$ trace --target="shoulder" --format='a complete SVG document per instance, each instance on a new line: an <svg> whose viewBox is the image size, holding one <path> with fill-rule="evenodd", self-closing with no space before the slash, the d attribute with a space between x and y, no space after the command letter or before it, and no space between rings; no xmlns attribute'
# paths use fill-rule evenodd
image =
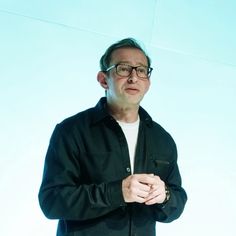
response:
<svg viewBox="0 0 236 236"><path fill-rule="evenodd" d="M72 129L80 127L84 127L90 124L92 121L94 114L94 108L89 108L74 115L66 118L59 123L58 123L56 127L61 130L67 131L71 131Z"/></svg>
<svg viewBox="0 0 236 236"><path fill-rule="evenodd" d="M153 125L152 130L154 134L155 135L164 139L171 144L174 144L175 142L171 134L164 128L158 123L154 121L153 120Z"/></svg>
<svg viewBox="0 0 236 236"><path fill-rule="evenodd" d="M60 123L57 125L66 129L74 127L85 127L90 126L98 121L103 120L104 117L108 116L108 114L104 106L106 102L105 98L101 98L96 105L96 106L89 108L74 115L65 119Z"/></svg>
<svg viewBox="0 0 236 236"><path fill-rule="evenodd" d="M157 151L160 155L167 156L176 156L177 150L175 142L170 133L158 123L156 121L152 120L151 116L142 108L140 110L141 119L145 127L146 138L148 139L148 143L151 145L152 149Z"/></svg>
<svg viewBox="0 0 236 236"><path fill-rule="evenodd" d="M93 112L93 107L88 109L80 112L63 120L55 126L50 139L50 143L55 145L59 144L62 145L62 143L70 146L77 142L80 138L80 135L84 133L88 133L85 131L88 130L90 119L91 121L91 115Z"/></svg>
<svg viewBox="0 0 236 236"><path fill-rule="evenodd" d="M160 125L160 124L153 120L151 116L141 107L140 106L139 113L140 117L142 122L146 124L147 128L151 134L155 136L156 138L160 138L171 143L174 143L174 141L172 137L167 130Z"/></svg>
<svg viewBox="0 0 236 236"><path fill-rule="evenodd" d="M153 124L152 128L148 129L150 131L148 131L150 135L150 141L149 141L152 146L152 147L156 148L156 152L157 152L159 157L168 158L170 162L177 159L177 149L176 144L173 138L169 132L164 129L161 125L154 121L153 120Z"/></svg>

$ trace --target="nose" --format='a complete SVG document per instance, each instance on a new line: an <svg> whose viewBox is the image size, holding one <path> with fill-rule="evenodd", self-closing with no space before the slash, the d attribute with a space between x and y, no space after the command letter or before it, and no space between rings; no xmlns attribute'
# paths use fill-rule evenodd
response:
<svg viewBox="0 0 236 236"><path fill-rule="evenodd" d="M136 83L138 80L137 72L136 72L135 68L133 68L131 73L128 79L128 82L131 83Z"/></svg>

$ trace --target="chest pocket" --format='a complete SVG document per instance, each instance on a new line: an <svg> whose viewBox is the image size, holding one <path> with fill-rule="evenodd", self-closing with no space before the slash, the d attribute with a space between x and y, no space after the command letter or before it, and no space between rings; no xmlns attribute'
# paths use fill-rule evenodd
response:
<svg viewBox="0 0 236 236"><path fill-rule="evenodd" d="M168 176L168 173L170 173L171 163L167 160L162 160L165 158L151 158L149 163L149 167L148 168L150 173L152 173L158 176L163 180L166 180Z"/></svg>

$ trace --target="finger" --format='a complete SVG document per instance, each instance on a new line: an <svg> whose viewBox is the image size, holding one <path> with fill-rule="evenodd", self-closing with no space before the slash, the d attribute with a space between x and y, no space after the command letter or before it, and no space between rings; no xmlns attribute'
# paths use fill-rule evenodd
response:
<svg viewBox="0 0 236 236"><path fill-rule="evenodd" d="M151 187L145 184L139 183L138 182L133 184L131 182L130 188L130 192L132 195L136 195L141 197L144 198L148 197L148 196L150 193Z"/></svg>
<svg viewBox="0 0 236 236"><path fill-rule="evenodd" d="M162 190L159 189L157 190L150 193L150 191L147 197L146 196L146 201L150 201L149 200L163 195L166 193Z"/></svg>
<svg viewBox="0 0 236 236"><path fill-rule="evenodd" d="M129 177L125 179L122 183L122 189L124 198L126 202L134 202L134 201L143 203L145 200L145 199L149 194L151 187L145 184L138 182L137 177L135 176L129 176Z"/></svg>
<svg viewBox="0 0 236 236"><path fill-rule="evenodd" d="M140 182L140 178L141 179L143 178L138 175L134 175L130 177L129 183L130 189L140 189L138 190L149 192L151 189L151 185L145 184L147 183Z"/></svg>
<svg viewBox="0 0 236 236"><path fill-rule="evenodd" d="M145 201L146 206L147 205L151 205L156 204L158 203L158 204L163 202L165 197L163 194L159 194L161 195L158 195Z"/></svg>
<svg viewBox="0 0 236 236"><path fill-rule="evenodd" d="M137 195L134 199L134 202L143 203L145 203L146 199L145 201L145 198L138 196Z"/></svg>
<svg viewBox="0 0 236 236"><path fill-rule="evenodd" d="M146 201L148 201L152 199L159 198L161 199L159 200L164 199L165 199L165 186L164 182L160 182L160 183L161 184L157 185L152 186L152 187L149 193L148 197L146 197ZM158 202L158 199L157 200Z"/></svg>
<svg viewBox="0 0 236 236"><path fill-rule="evenodd" d="M145 202L147 197L148 197L149 192L143 191L136 188L132 189L131 188L128 194L128 198L129 200L127 201L132 202L136 202L143 203Z"/></svg>
<svg viewBox="0 0 236 236"><path fill-rule="evenodd" d="M159 177L160 176L154 176L155 181L154 184L151 185L151 189L150 192L156 191L156 190L160 189L160 191L163 190L164 192L165 186L164 180L163 182Z"/></svg>
<svg viewBox="0 0 236 236"><path fill-rule="evenodd" d="M155 183L155 179L154 176L155 178L154 174L135 174L134 176L137 178L138 182L148 185L151 185Z"/></svg>
<svg viewBox="0 0 236 236"><path fill-rule="evenodd" d="M142 191L144 190L137 189L136 191L136 195L145 199L148 198L148 197L150 193L149 191Z"/></svg>

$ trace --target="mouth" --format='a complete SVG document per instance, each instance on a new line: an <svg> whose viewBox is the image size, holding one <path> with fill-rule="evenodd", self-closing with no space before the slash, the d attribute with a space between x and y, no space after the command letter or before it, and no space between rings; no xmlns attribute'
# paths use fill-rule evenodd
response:
<svg viewBox="0 0 236 236"><path fill-rule="evenodd" d="M139 89L133 88L126 88L125 91L130 94L135 94L139 93Z"/></svg>

